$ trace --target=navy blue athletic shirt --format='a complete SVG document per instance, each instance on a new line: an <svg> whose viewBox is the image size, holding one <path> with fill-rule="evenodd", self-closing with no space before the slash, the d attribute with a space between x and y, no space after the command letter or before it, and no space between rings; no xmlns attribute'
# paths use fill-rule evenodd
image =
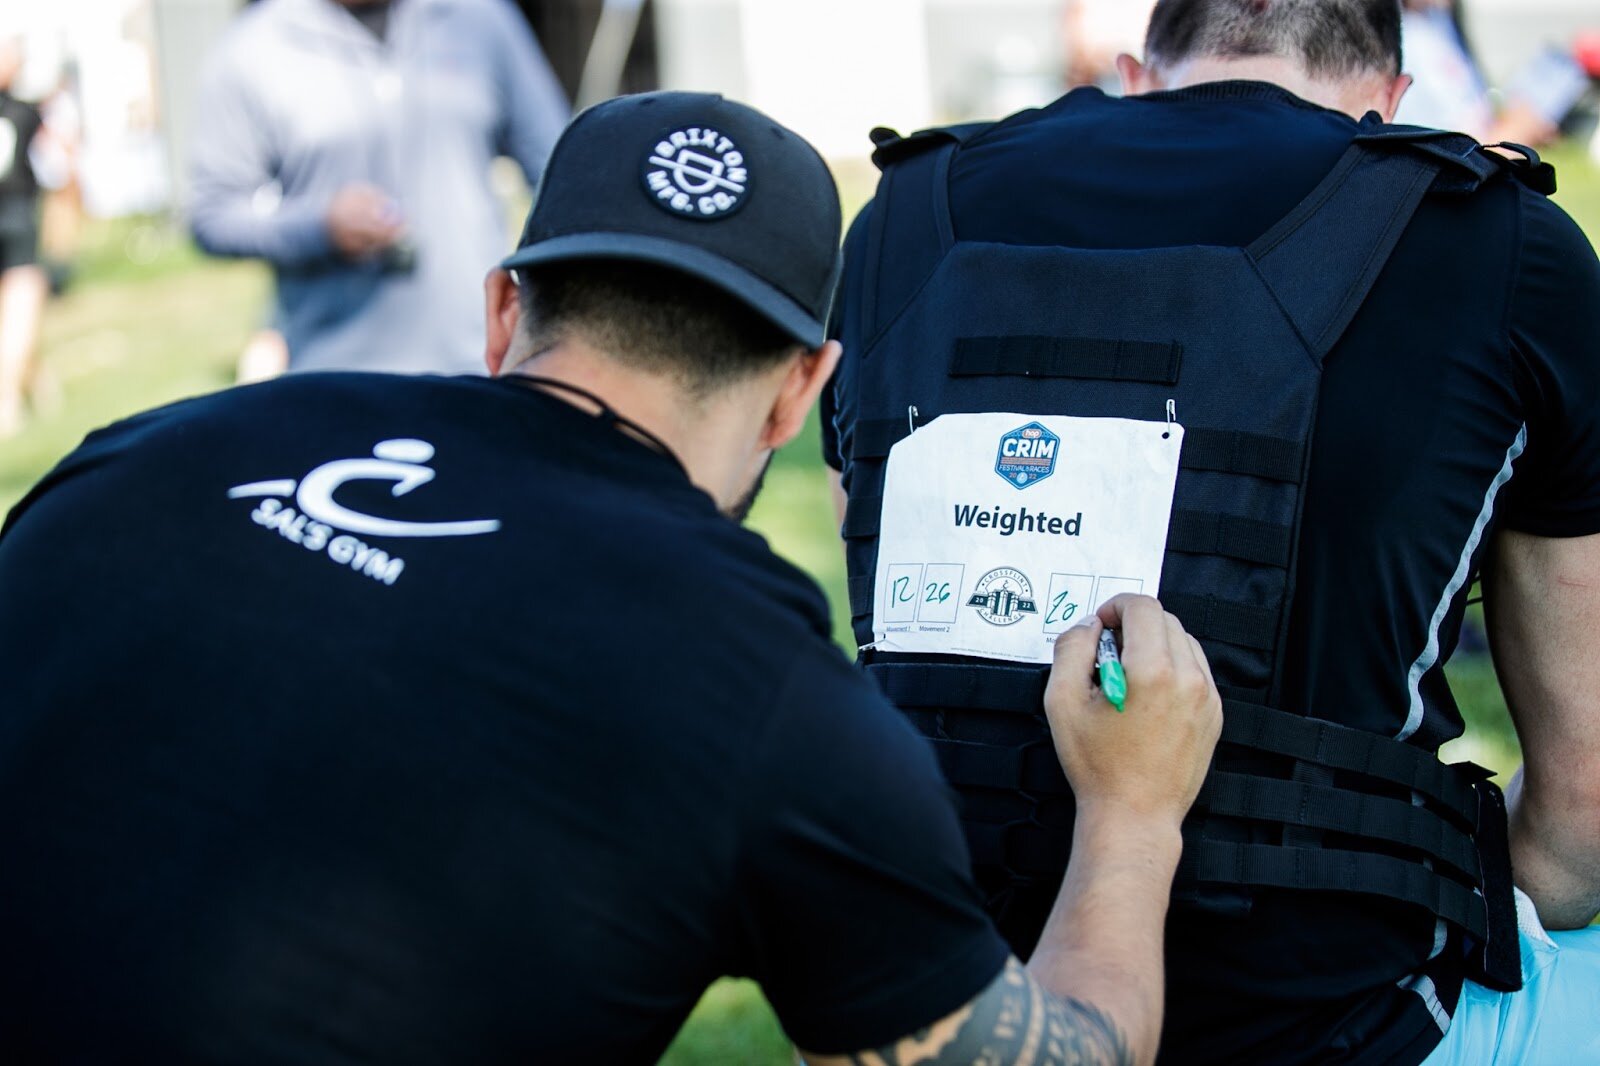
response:
<svg viewBox="0 0 1600 1066"><path fill-rule="evenodd" d="M726 973L758 978L792 1038L815 1051L846 1052L887 1042L956 1010L1000 973L1007 950L982 913L951 804L930 752L830 642L825 605L816 585L715 509L673 458L568 403L509 380L307 375L182 403L94 433L14 510L0 540L0 1062L654 1063L708 983Z"/></svg>
<svg viewBox="0 0 1600 1066"><path fill-rule="evenodd" d="M1476 197L1426 201L1345 337L1326 362L1306 500L1286 670L1285 706L1435 748L1463 730L1441 668L1456 644L1472 577L1499 528L1563 537L1600 533L1600 267L1584 234L1555 204L1509 181ZM1269 85L1236 81L1118 100L1089 88L1003 121L967 140L952 161L949 195L959 240L1114 249L1195 245L1246 246L1289 212L1333 167L1357 131L1354 121ZM1438 945L1431 917L1366 898L1260 892L1250 918L1233 920L1177 911L1169 930L1168 1001L1164 1061L1222 1063L1420 1062L1442 1036L1438 1016L1454 1008L1462 980L1459 945ZM852 359L864 343L855 320L865 227L859 218L846 241L846 267L834 328ZM835 404L824 396L825 458L838 468Z"/></svg>

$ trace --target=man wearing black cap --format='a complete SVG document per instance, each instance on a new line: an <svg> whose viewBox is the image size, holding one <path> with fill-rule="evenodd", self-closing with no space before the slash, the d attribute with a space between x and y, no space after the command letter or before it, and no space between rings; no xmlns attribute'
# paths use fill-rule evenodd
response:
<svg viewBox="0 0 1600 1066"><path fill-rule="evenodd" d="M1160 930L1186 811L1220 726L1217 696L1197 647L1151 599L1120 600L1103 617L1123 630L1130 699L1119 716L1088 682L1100 621L1062 638L1050 705L1062 758L1082 801L1078 858L1031 971L1014 961L980 909L947 795L930 753L833 647L819 590L738 524L771 450L793 437L840 354L822 335L838 262L839 207L825 165L802 140L750 109L709 96L658 93L597 106L560 140L517 253L488 278L488 379L331 374L294 378L176 404L95 433L16 508L0 537L0 811L0 1060L11 1062L653 1062L710 981L730 972L758 978L797 1044L870 1062L1123 1062L1150 1058L1160 1026Z"/></svg>

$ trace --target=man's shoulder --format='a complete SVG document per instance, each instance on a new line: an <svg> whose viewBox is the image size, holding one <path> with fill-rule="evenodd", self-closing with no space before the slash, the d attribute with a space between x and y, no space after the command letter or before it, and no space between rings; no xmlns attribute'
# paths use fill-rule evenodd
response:
<svg viewBox="0 0 1600 1066"><path fill-rule="evenodd" d="M781 639L813 649L807 654L831 654L831 623L827 600L815 580L773 550L764 537L719 514L687 501L638 515L634 536L652 545L651 557L660 567L658 592L681 603L707 603L711 618L727 623L717 628L752 636L758 641Z"/></svg>
<svg viewBox="0 0 1600 1066"><path fill-rule="evenodd" d="M442 16L458 32L470 28L498 34L518 27L522 22L520 13L512 0L424 0L416 6L431 12L436 19Z"/></svg>
<svg viewBox="0 0 1600 1066"><path fill-rule="evenodd" d="M287 30L294 20L293 0L259 0L246 6L233 17L219 35L206 58L205 75L213 85L258 86L258 92L271 89L273 75L281 76L283 57L282 50L289 36Z"/></svg>
<svg viewBox="0 0 1600 1066"><path fill-rule="evenodd" d="M90 432L64 463L150 449L173 449L193 464L205 464L223 442L282 437L286 433L307 439L359 428L400 406L415 410L440 409L444 415L453 404L471 405L482 379L452 379L366 373L330 373L285 376L271 381L194 396L134 414Z"/></svg>
<svg viewBox="0 0 1600 1066"><path fill-rule="evenodd" d="M1548 196L1520 183L1516 183L1517 207L1520 215L1523 253L1542 253L1577 263L1595 259L1595 248L1580 226L1562 206Z"/></svg>

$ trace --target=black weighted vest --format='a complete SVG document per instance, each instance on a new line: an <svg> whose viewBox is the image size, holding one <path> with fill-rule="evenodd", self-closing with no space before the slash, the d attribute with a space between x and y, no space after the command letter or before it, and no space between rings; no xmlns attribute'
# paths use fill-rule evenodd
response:
<svg viewBox="0 0 1600 1066"><path fill-rule="evenodd" d="M1494 988L1516 989L1521 981L1503 798L1484 769L1450 764L1413 745L1306 716L1280 704L1279 683L1294 582L1299 523L1323 361L1353 318L1425 195L1465 195L1510 175L1548 192L1549 170L1529 153L1517 164L1488 153L1465 137L1368 122L1331 173L1296 209L1248 248L1196 247L1111 252L957 241L947 199L950 161L971 126L902 137L876 133L882 178L870 220L861 290L862 346L837 386L859 414L838 426L849 502L844 523L853 624L864 667L935 747L947 777L962 797L964 825L976 872L1013 947L1029 951L1044 914L1007 914L1020 890L1057 884L1069 858L1073 806L1041 713L1047 667L950 656L889 654L873 651L873 586L886 459L896 441L943 414L997 411L1160 420L1170 399L1186 428L1159 598L1203 644L1224 697L1225 731L1211 772L1189 821L1177 888L1179 902L1207 908L1246 909L1256 887L1372 894L1414 905L1463 930L1473 946L1472 977Z"/></svg>

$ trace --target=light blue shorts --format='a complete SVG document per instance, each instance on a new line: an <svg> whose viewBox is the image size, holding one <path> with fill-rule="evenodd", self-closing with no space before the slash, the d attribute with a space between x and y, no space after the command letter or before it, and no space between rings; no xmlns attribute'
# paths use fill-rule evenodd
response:
<svg viewBox="0 0 1600 1066"><path fill-rule="evenodd" d="M1444 1040L1423 1066L1574 1066L1600 1063L1600 927L1548 934L1539 924L1530 901L1519 892L1517 901L1524 988L1518 993L1500 993L1468 981Z"/></svg>

